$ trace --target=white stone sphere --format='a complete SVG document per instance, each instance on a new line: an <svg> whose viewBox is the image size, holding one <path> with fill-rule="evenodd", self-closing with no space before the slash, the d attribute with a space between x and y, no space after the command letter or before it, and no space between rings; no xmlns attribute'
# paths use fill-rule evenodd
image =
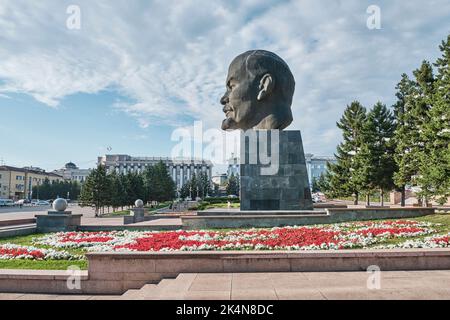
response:
<svg viewBox="0 0 450 320"><path fill-rule="evenodd" d="M142 200L139 199L135 201L135 207L138 208L143 208L144 206L144 204Z"/></svg>
<svg viewBox="0 0 450 320"><path fill-rule="evenodd" d="M52 205L54 210L57 211L61 212L66 210L68 206L68 204L66 200L61 198L57 198L59 199L54 200Z"/></svg>

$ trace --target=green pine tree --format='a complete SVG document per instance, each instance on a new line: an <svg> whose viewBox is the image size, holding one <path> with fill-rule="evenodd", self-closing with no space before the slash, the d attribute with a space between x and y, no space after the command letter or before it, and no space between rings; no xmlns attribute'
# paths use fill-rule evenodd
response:
<svg viewBox="0 0 450 320"><path fill-rule="evenodd" d="M326 173L321 174L318 180L317 181L317 185L318 191L319 191L327 195L327 193L328 195L330 190L329 175L330 175L328 171L324 172ZM330 164L327 164L327 168L329 165Z"/></svg>
<svg viewBox="0 0 450 320"><path fill-rule="evenodd" d="M123 198L124 188L121 180L121 176L114 170L108 175L110 186L110 191L108 199L108 206L112 207L115 212L117 208L125 206L124 205L124 196Z"/></svg>
<svg viewBox="0 0 450 320"><path fill-rule="evenodd" d="M366 119L366 109L357 101L353 101L346 109L341 119L337 124L337 127L342 130L343 140L338 146L335 156L337 162L328 166L329 178L329 189L328 193L331 197L354 196L354 203L358 204L360 194L362 186L360 177L358 176L360 163L354 160L361 149L364 126Z"/></svg>
<svg viewBox="0 0 450 320"><path fill-rule="evenodd" d="M211 195L212 191L211 185L206 172L201 172L199 175L198 180L197 178L198 182L199 197L204 198L209 195Z"/></svg>
<svg viewBox="0 0 450 320"><path fill-rule="evenodd" d="M446 41L442 41L440 48L442 55L434 64L437 69L436 80L434 83L434 90L432 93L432 104L429 109L427 121L423 123L421 134L421 140L424 141L424 150L421 154L420 174L418 178L418 182L421 186L425 196L432 196L441 204L445 203L450 194L450 34Z"/></svg>
<svg viewBox="0 0 450 320"><path fill-rule="evenodd" d="M196 172L194 172L191 177L190 182L190 196L192 200L195 200L198 196L198 184L197 177L195 173Z"/></svg>
<svg viewBox="0 0 450 320"><path fill-rule="evenodd" d="M393 114L379 101L368 114L364 127L361 148L360 152L355 156L355 161L359 164L356 169L358 182L366 193L367 200L367 205L370 205L370 193L375 190L380 190L380 201L382 206L384 203L384 192L393 189L395 185L393 178L396 167L394 156L394 152L395 148L392 140L394 135L395 127Z"/></svg>
<svg viewBox="0 0 450 320"><path fill-rule="evenodd" d="M409 120L414 123L415 128L416 129L409 133L413 144L411 150L410 148L411 164L412 168L416 171L414 176L412 178L412 184L420 187L421 191L417 194L423 200L423 204L427 205L429 199L432 194L432 185L427 182L431 182L428 180L421 179L422 175L421 168L427 157L427 146L428 142L426 137L424 134L425 127L430 120L430 111L432 103L434 91L435 81L431 64L424 60L421 67L413 72L416 85L411 96L411 102L412 108Z"/></svg>
<svg viewBox="0 0 450 320"><path fill-rule="evenodd" d="M155 201L160 202L173 200L175 197L175 192L176 186L169 174L165 165L163 162L158 162L155 166L147 167L143 174L143 178L145 191L144 194L145 194L144 198L150 201Z"/></svg>
<svg viewBox="0 0 450 320"><path fill-rule="evenodd" d="M91 206L95 208L95 215L98 216L101 212L105 205L107 205L109 200L110 186L110 182L107 175L106 168L100 164L96 169L93 170L87 178L83 186L80 196L80 206Z"/></svg>
<svg viewBox="0 0 450 320"><path fill-rule="evenodd" d="M190 183L189 181L185 183L184 183L180 191L180 197L181 199L185 199L189 197L190 195Z"/></svg>
<svg viewBox="0 0 450 320"><path fill-rule="evenodd" d="M234 175L234 173L232 173L227 182L226 188L227 194L228 195L234 195L239 196L240 190L239 182L239 178Z"/></svg>
<svg viewBox="0 0 450 320"><path fill-rule="evenodd" d="M422 191L418 194L426 200L430 194L430 186L425 185L419 181L422 175L421 171L421 167L427 152L426 149L427 142L424 133L425 126L430 120L429 114L433 100L434 85L435 81L431 64L427 61L423 61L419 69L413 71L414 79L410 80L407 75L403 74L401 80L397 86L397 103L393 106L396 123L396 130L394 134L395 153L394 157L398 168L394 175L395 184L402 190L402 205L404 205L404 191L406 185L420 187Z"/></svg>
<svg viewBox="0 0 450 320"><path fill-rule="evenodd" d="M136 172L129 172L125 175L126 179L126 188L127 200L126 205L129 206L133 206L135 202L135 201L139 199L144 200L144 192L145 194L144 181L143 176L139 174Z"/></svg>
<svg viewBox="0 0 450 320"><path fill-rule="evenodd" d="M411 103L413 88L415 84L406 74L402 74L402 78L396 87L397 91L396 95L397 101L393 106L396 125L393 140L395 147L395 151L394 158L397 166L397 170L394 174L394 180L396 185L402 193L401 202L401 206L405 206L405 193L406 185L411 185L412 178L418 170L412 166L412 159L409 151L412 149L412 140L408 137L412 134L412 130L416 130L414 122L410 120L412 105Z"/></svg>

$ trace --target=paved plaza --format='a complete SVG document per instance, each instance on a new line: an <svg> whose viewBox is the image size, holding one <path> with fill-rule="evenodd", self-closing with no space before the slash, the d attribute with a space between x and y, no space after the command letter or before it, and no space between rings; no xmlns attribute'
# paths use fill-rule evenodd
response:
<svg viewBox="0 0 450 320"><path fill-rule="evenodd" d="M66 211L70 211L74 214L82 214L81 223L84 226L119 226L123 225L123 217L119 216L115 217L95 217L95 210L87 206L83 208L77 205L69 205ZM27 207L19 208L16 207L12 208L0 208L0 221L24 219L33 219L38 214L47 214L48 210L52 209L49 207ZM157 219L157 220L141 222L135 225L162 226L179 226L181 229L181 219Z"/></svg>
<svg viewBox="0 0 450 320"><path fill-rule="evenodd" d="M375 275L365 272L282 272L248 273L181 273L174 279L165 278L157 284L148 284L139 289L129 290L122 295L68 295L46 294L0 293L0 300L137 300L312 300L361 299L365 300L392 299L396 300L417 299L450 299L450 270L430 270L426 271L384 271L380 273L378 290L370 280ZM77 206L71 206L67 209L77 214L83 214L82 225L87 226L119 226L123 224L122 217L95 218L94 210ZM45 213L50 208L38 207L26 207L21 209L17 208L5 209L0 209L0 221L33 218L36 214ZM135 225L153 225L157 226L176 225L181 226L181 219L159 219L142 222ZM372 283L372 288L368 288L368 283Z"/></svg>
<svg viewBox="0 0 450 320"><path fill-rule="evenodd" d="M450 299L450 271L405 271L381 272L380 289L368 289L367 282L371 275L365 272L336 272L272 273L255 273L181 274L175 279L165 279L158 284L145 285L141 290L130 290L122 296L60 295L19 294L9 293L0 294L0 300L28 300L33 299L56 300L99 300L117 299L150 300L168 299L179 300L319 300L361 299L365 300L378 299L400 300L407 299Z"/></svg>

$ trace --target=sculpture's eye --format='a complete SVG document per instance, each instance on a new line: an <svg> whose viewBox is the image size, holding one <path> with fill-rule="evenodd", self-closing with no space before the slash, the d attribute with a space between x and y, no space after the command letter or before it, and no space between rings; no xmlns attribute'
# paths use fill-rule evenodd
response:
<svg viewBox="0 0 450 320"><path fill-rule="evenodd" d="M229 82L228 80L227 87L230 91L234 89L236 86L236 84L233 80L233 83L231 79Z"/></svg>

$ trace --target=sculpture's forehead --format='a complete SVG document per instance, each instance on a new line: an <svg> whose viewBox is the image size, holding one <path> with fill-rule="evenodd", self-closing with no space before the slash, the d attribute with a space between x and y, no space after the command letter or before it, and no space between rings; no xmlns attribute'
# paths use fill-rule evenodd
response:
<svg viewBox="0 0 450 320"><path fill-rule="evenodd" d="M245 76L247 72L246 67L246 61L247 55L240 55L233 59L233 60L230 65L228 70L228 74L227 81L231 78L239 79Z"/></svg>

